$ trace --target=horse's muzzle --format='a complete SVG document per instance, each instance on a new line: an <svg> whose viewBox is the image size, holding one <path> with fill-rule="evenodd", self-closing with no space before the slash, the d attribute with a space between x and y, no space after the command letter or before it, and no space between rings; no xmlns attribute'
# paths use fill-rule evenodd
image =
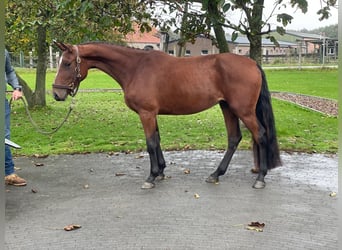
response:
<svg viewBox="0 0 342 250"><path fill-rule="evenodd" d="M57 101L65 101L65 98L60 98L58 94L54 92L53 95L54 99Z"/></svg>

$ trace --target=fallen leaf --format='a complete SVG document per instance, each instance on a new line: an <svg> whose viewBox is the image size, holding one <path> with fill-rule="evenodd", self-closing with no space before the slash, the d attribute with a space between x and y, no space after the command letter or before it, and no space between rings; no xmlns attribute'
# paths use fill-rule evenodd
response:
<svg viewBox="0 0 342 250"><path fill-rule="evenodd" d="M108 155L110 156L114 156L112 155L117 156L121 154L118 152L109 152Z"/></svg>
<svg viewBox="0 0 342 250"><path fill-rule="evenodd" d="M65 232L66 231L70 231L81 228L81 226L79 225L71 224L64 227Z"/></svg>
<svg viewBox="0 0 342 250"><path fill-rule="evenodd" d="M38 167L44 166L44 163L34 163L35 166Z"/></svg>
<svg viewBox="0 0 342 250"><path fill-rule="evenodd" d="M144 155L139 155L135 157L137 159L144 158Z"/></svg>
<svg viewBox="0 0 342 250"><path fill-rule="evenodd" d="M196 193L195 192L194 197L197 199L201 198L200 197L200 195Z"/></svg>
<svg viewBox="0 0 342 250"><path fill-rule="evenodd" d="M37 193L39 191L36 189L32 188L31 191L33 193Z"/></svg>
<svg viewBox="0 0 342 250"><path fill-rule="evenodd" d="M184 172L184 174L190 174L190 169L186 169L182 172Z"/></svg>
<svg viewBox="0 0 342 250"><path fill-rule="evenodd" d="M88 183L87 185L86 183L83 187L84 189L88 189L89 187Z"/></svg>
<svg viewBox="0 0 342 250"><path fill-rule="evenodd" d="M119 173L115 173L115 176L123 176L127 174L123 173L117 172Z"/></svg>
<svg viewBox="0 0 342 250"><path fill-rule="evenodd" d="M330 195L330 197L336 197L337 195L337 193L335 192L331 192Z"/></svg>
<svg viewBox="0 0 342 250"><path fill-rule="evenodd" d="M249 223L247 227L246 225L246 229L249 230L253 230L259 232L263 232L263 228L265 227L265 223L255 222L251 222L250 225Z"/></svg>
<svg viewBox="0 0 342 250"><path fill-rule="evenodd" d="M46 158L50 155L46 154L41 155L39 154L34 154L34 157L39 158Z"/></svg>

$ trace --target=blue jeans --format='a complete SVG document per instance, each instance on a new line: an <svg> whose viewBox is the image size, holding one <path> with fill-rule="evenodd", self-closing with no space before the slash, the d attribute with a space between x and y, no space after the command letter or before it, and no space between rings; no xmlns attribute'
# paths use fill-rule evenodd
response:
<svg viewBox="0 0 342 250"><path fill-rule="evenodd" d="M5 176L9 175L14 173L14 163L12 157L10 146L6 145L5 146ZM9 103L7 99L5 99L5 137L6 139L10 139L10 108Z"/></svg>

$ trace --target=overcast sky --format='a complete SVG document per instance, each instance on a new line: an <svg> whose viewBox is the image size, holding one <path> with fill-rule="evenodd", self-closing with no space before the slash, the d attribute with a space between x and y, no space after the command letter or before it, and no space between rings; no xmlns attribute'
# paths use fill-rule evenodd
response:
<svg viewBox="0 0 342 250"><path fill-rule="evenodd" d="M337 8L331 8L331 14L330 18L319 22L319 16L315 13L321 9L320 0L308 0L308 10L304 15L300 9L291 8L290 4L287 8L282 8L279 10L275 10L273 14L279 14L284 12L294 17L291 23L284 28L286 29L294 30L298 30L305 29L310 30L338 23L338 12ZM265 8L263 12L264 16L263 20L266 20L269 16L273 8L275 0L265 0L264 2ZM241 12L233 12L229 11L229 19L237 21L240 19ZM275 15L269 22L273 30L276 26L282 25L276 21Z"/></svg>
<svg viewBox="0 0 342 250"><path fill-rule="evenodd" d="M287 9L282 9L281 12L285 12L293 16L295 18L291 21L293 22L287 26L286 29L297 30L305 29L310 30L338 23L338 12L337 8L331 8L332 16L328 19L321 21L318 20L319 16L316 14L319 9L321 9L320 0L309 0L308 3L308 9L307 13L303 14L300 9L293 9L290 7L285 8ZM265 0L265 8L264 13L270 13L272 9L274 1L270 0ZM275 17L271 22L275 25L277 24Z"/></svg>

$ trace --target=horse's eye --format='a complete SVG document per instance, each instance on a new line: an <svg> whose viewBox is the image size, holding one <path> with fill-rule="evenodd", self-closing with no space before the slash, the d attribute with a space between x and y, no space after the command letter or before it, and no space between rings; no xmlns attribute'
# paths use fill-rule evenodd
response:
<svg viewBox="0 0 342 250"><path fill-rule="evenodd" d="M66 67L70 67L71 63L67 62L65 62L64 65Z"/></svg>

